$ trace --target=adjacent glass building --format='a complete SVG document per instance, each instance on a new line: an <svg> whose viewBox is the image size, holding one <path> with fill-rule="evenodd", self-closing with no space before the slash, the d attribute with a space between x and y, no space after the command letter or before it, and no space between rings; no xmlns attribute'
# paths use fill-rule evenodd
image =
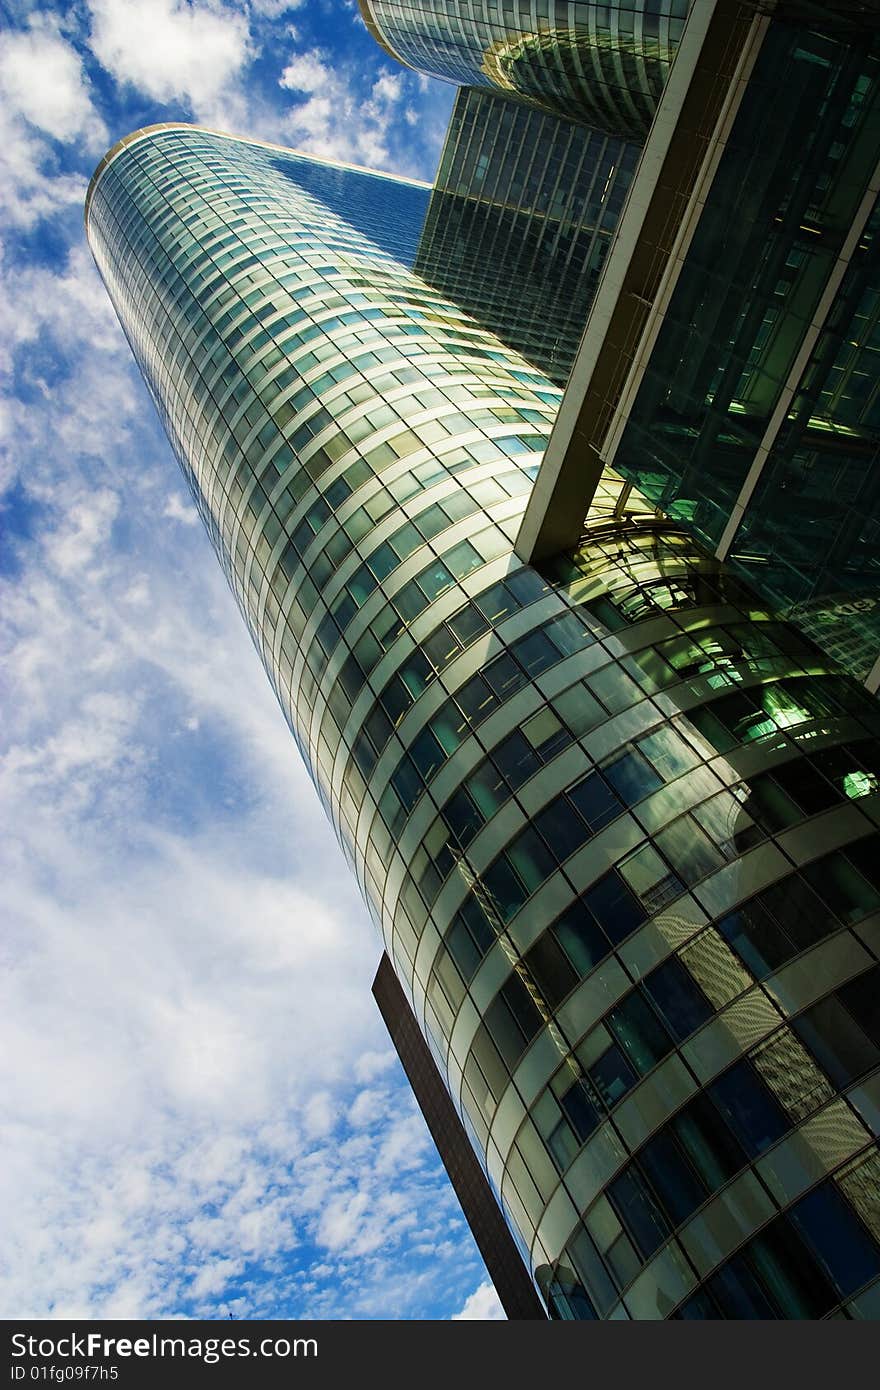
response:
<svg viewBox="0 0 880 1390"><path fill-rule="evenodd" d="M864 680L880 652L880 35L876 13L862 28L812 13L808 21L775 22L768 28L614 462L667 512L687 518L698 536L725 555L780 608L792 607Z"/></svg>
<svg viewBox="0 0 880 1390"><path fill-rule="evenodd" d="M535 569L512 551L562 394L547 378L411 269L430 191L424 186L181 125L137 131L105 156L90 186L85 217L93 253L286 717L368 904L397 978L548 1313L554 1318L880 1317L880 711L875 701L766 607L715 556L606 471L574 548Z"/></svg>
<svg viewBox="0 0 880 1390"><path fill-rule="evenodd" d="M513 101L490 89L462 88L456 99L414 266L415 271L563 387L568 378L639 155L638 145Z"/></svg>
<svg viewBox="0 0 880 1390"><path fill-rule="evenodd" d="M613 0L609 3L571 3L567 0L510 0L503 6L496 0L360 0L360 11L369 31L392 57L426 74L470 86L493 88L563 117L581 119L597 129L638 141L648 133L691 0Z"/></svg>
<svg viewBox="0 0 880 1390"><path fill-rule="evenodd" d="M717 34L711 62L694 46L685 72L677 61L679 103L663 97L663 118L650 140L657 203L672 189L654 223L632 236L634 274L623 267L607 281L626 290L608 303L584 342L602 341L605 322L618 311L627 326L609 335L606 360L618 353L621 364L614 387L602 381L592 434L598 459L612 464L666 514L675 517L875 691L880 685L880 195L880 29L876 5L851 2L818 7L789 0L764 13L758 3L707 2L695 8L685 35L699 19ZM685 95L707 78L707 66L726 100L709 116ZM571 475L583 474L584 437L572 454ZM639 192L647 205L653 176L647 175ZM646 310L636 325L632 304ZM680 175L695 164L690 184Z"/></svg>

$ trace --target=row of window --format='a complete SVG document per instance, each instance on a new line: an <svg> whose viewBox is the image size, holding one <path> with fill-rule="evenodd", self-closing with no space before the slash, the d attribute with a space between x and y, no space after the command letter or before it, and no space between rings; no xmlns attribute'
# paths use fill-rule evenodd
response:
<svg viewBox="0 0 880 1390"><path fill-rule="evenodd" d="M880 874L877 857L880 838L871 836L810 865L759 895L745 909L728 916L655 969L618 1002L602 1022L614 1041L614 1094L605 1092L606 1102L616 1103L638 1076L644 1076L752 982L752 976L725 963L720 937L734 949L746 965L755 953L748 932L755 915L770 920L771 907L793 935L790 959L841 928L880 910ZM647 911L624 878L625 862L598 882L546 932L522 959L530 987L524 996L519 977L512 975L485 1016L485 1032L504 1062L505 1074L511 1073L541 1024L535 1020L549 1017L575 984L646 919ZM478 918L471 908L458 914L448 937L449 954L473 974L477 943L474 925ZM498 913L491 941L484 925L480 926L480 943L485 951L501 930L503 919ZM452 1005L457 1009L464 994L464 983L460 981ZM504 1018L505 1027L493 1033L492 1019ZM835 1079L842 1074L843 1061L835 1065ZM450 990L448 969L442 983ZM478 1040L473 1053L480 1061Z"/></svg>
<svg viewBox="0 0 880 1390"><path fill-rule="evenodd" d="M619 1222L607 1247L597 1248L597 1235L609 1225L601 1210L597 1221L590 1217L569 1247L569 1255L601 1317L645 1260L719 1188L834 1094L821 1072L840 1090L880 1066L880 967L873 967L797 1017L790 1025L719 1076L644 1143L636 1156L604 1190ZM560 1173L636 1079L620 1047L614 1043L572 1081L573 1067L562 1068L554 1081L555 1103L547 1092L533 1109L533 1119ZM522 1188L526 1166L522 1151L514 1164ZM612 1014L606 1022L612 1033L620 1024ZM540 1164L532 1160L528 1173L540 1172ZM865 1281L851 1273L854 1283L847 1293Z"/></svg>
<svg viewBox="0 0 880 1390"><path fill-rule="evenodd" d="M631 1163L606 1191L617 1208L629 1241L643 1260L713 1192L839 1091L877 1070L880 1065L880 967L873 967L808 1009L715 1080L638 1150L638 1162ZM540 1138L557 1171L562 1174L616 1104L679 1042L714 1013L714 1007L675 958L646 978L641 993L634 992L615 1007L566 1061L532 1109L536 1144ZM486 1016L487 1026L499 1047L510 1046L513 1013L521 1031L525 1021L537 1032L533 1007L524 1009L520 981L514 991L506 987ZM551 1172L530 1142L528 1121L517 1140L516 1155L506 1167L515 1174L521 1200L530 1193L525 1177L538 1182L545 1203L554 1188ZM496 1056L486 1065L485 1039L478 1058L497 1096L504 1077ZM503 1005L507 1015L500 1027L497 1016Z"/></svg>
<svg viewBox="0 0 880 1390"><path fill-rule="evenodd" d="M836 770L843 785L840 791L800 760L754 779L750 786L725 791L706 769L699 788L702 804L653 835L652 844L628 857L618 870L648 912L747 850L779 826L781 810L786 810L786 824L875 790L878 774L866 771L851 749L832 750L824 759L830 771ZM693 770L700 760L694 749L670 729L657 730L554 797L480 877L500 921L507 923L545 878L612 820L658 790L665 782ZM517 731L471 774L440 809L444 838L434 822L410 868L424 902L428 906L477 833L545 759ZM560 724L546 749L555 756L571 738ZM391 784L403 808L408 808L394 775ZM407 793L412 799L421 785L411 778ZM801 797L801 804L782 790L787 783Z"/></svg>
<svg viewBox="0 0 880 1390"><path fill-rule="evenodd" d="M832 1180L827 1179L754 1237L671 1315L679 1319L812 1320L824 1317L880 1274L880 1249L876 1239ZM570 1260L563 1263L545 1283L552 1318L591 1319L601 1315L585 1286L591 1275L596 1281L594 1251L583 1237L569 1250ZM876 1182L878 1175L875 1171L866 1180ZM605 1290L601 1288L598 1300L600 1307Z"/></svg>
<svg viewBox="0 0 880 1390"><path fill-rule="evenodd" d="M577 716L579 734L610 713L616 713L644 698L644 685L657 690L679 681L696 668L704 672L723 672L727 669L724 653L735 642L741 663L750 663L750 653L773 652L784 666L790 666L791 658L763 632L766 627L776 636L779 625L751 625L737 629L712 629L694 641L688 637L674 638L624 661L638 679L638 684L619 665L602 668L590 677L589 689L583 687L579 696L583 711ZM481 677L477 677L454 701L450 700L409 749L409 759L426 782L440 767L442 749L448 757L460 742L449 734L459 721L459 696L466 702L468 717L477 722L495 707ZM387 722L380 712L373 712L364 725L376 758L387 742ZM442 624L426 642L431 648L457 655L456 641L449 641L449 624ZM775 699L777 712L784 709L790 723L792 708L779 694L767 697L768 702ZM730 735L717 736L717 729L708 728L723 750L732 746ZM587 629L580 625L572 651L588 642ZM595 603L580 608L577 621L595 614ZM731 726L738 734L739 710L731 708ZM491 616L497 624L509 609L503 605ZM370 720L377 717L379 736L373 739ZM719 705L717 719L725 720L728 706ZM405 757L400 776L411 781ZM479 616L474 622L475 636L484 629ZM474 601L485 607L486 594ZM468 698L471 688L477 696L472 702ZM563 621L575 628L570 615ZM546 653L543 639L535 639ZM657 657L658 650L665 651L662 659ZM802 643L796 655L802 654Z"/></svg>

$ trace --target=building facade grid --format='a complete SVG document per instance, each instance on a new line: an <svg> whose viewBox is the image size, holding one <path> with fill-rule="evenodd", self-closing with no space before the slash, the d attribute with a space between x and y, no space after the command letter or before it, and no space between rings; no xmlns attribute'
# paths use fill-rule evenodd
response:
<svg viewBox="0 0 880 1390"><path fill-rule="evenodd" d="M637 145L523 105L489 89L464 88L456 99L414 267L417 273L457 303L561 386L566 385L601 272L640 153Z"/></svg>

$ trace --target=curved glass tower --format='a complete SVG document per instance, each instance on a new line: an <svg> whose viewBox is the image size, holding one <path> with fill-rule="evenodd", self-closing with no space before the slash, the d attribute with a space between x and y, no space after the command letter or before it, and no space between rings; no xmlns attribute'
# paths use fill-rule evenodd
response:
<svg viewBox="0 0 880 1390"><path fill-rule="evenodd" d="M392 57L419 71L464 85L492 87L559 115L582 120L599 130L640 141L648 132L690 5L690 0L613 0L613 4L571 3L566 0L514 0L502 9L500 0L421 0L416 4L387 0L359 0L361 14L370 33Z"/></svg>
<svg viewBox="0 0 880 1390"><path fill-rule="evenodd" d="M189 127L138 131L104 157L89 190L86 226L95 257L277 695L447 1086L552 1317L585 1318L877 1316L880 1311L880 966L879 707L680 531L608 474L596 495L579 549L541 573L514 558L512 544L561 395L548 381L410 270L427 188Z"/></svg>

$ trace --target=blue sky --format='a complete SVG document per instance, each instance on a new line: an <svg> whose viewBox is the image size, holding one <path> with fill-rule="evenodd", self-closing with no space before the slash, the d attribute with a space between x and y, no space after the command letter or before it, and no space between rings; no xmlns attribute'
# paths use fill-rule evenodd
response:
<svg viewBox="0 0 880 1390"><path fill-rule="evenodd" d="M183 486L83 240L81 207L90 171L110 143L142 124L181 118L384 169L431 178L454 92L391 64L345 1L97 0L64 8L12 3L0 55L0 306L3 697L2 795L3 961L0 1007L2 1146L0 1201L7 1227L0 1285L0 1316L439 1318L500 1315L493 1294L368 993L380 949Z"/></svg>

